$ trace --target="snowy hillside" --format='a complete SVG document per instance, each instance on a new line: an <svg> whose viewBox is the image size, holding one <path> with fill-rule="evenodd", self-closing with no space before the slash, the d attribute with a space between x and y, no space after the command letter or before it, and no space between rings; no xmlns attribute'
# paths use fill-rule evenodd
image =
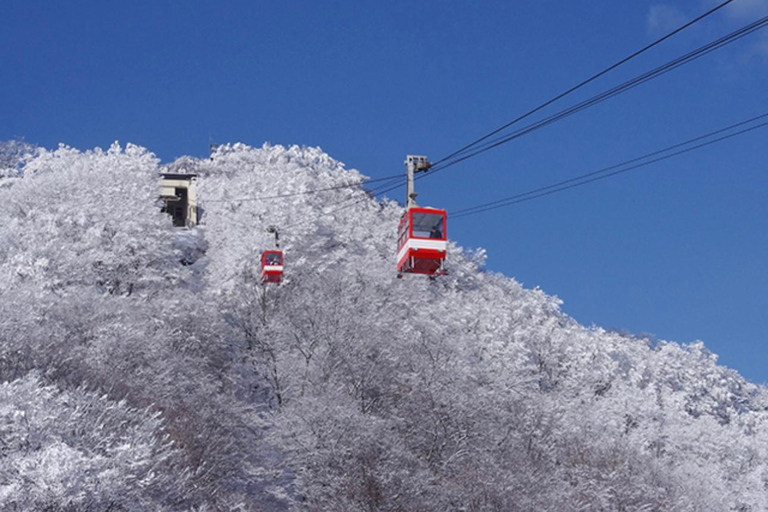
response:
<svg viewBox="0 0 768 512"><path fill-rule="evenodd" d="M403 210L396 203L373 200L358 183L364 178L316 148L222 145L210 159L180 158L171 169L198 173L201 225L191 230L174 228L157 203L159 162L151 153L134 145L82 152L64 146L54 151L5 145L0 166L0 510L68 510L589 511L768 511L768 392L721 366L701 343L681 346L581 326L561 312L559 300L483 269L483 254L449 244L449 275L436 279L395 275L396 224ZM259 285L259 253L275 244L268 226L278 226L286 261L286 281L280 287Z"/></svg>

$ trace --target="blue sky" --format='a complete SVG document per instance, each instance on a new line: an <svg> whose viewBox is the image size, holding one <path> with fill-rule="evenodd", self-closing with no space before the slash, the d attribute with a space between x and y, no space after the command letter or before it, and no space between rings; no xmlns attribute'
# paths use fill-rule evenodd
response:
<svg viewBox="0 0 768 512"><path fill-rule="evenodd" d="M144 145L166 162L182 155L204 156L209 141L313 145L373 178L400 173L405 154L425 154L435 161L642 47L670 29L716 5L716 1L627 2L389 1L350 1L223 2L13 2L3 7L4 30L0 31L0 140L19 138L51 148L61 142L82 149L108 146L115 140ZM449 236L463 246L487 248L489 269L514 277L528 287L538 286L564 300L564 311L581 322L685 343L700 339L728 365L754 381L768 382L768 205L767 133L766 128L656 165L545 198L449 222ZM456 210L530 190L647 153L768 111L768 30L764 30L618 97L418 182L421 204ZM634 76L768 14L768 0L735 0L730 6L545 111L549 114Z"/></svg>

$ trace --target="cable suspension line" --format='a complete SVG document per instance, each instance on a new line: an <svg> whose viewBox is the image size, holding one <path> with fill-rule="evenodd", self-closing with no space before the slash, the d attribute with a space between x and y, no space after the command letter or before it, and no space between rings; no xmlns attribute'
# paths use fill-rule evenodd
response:
<svg viewBox="0 0 768 512"><path fill-rule="evenodd" d="M489 150L586 109L664 74L765 27L768 23L768 15L731 33L610 89L530 125L504 136L488 141L493 135L546 106L572 91L567 92L525 115L437 162L431 167L429 172L414 179L421 179ZM267 200L360 186L365 183L389 181L373 189L360 198L351 197L332 203L329 207L339 207L284 227L286 229L307 223L321 216L330 215L368 200L370 195L382 194L404 186L404 181L391 185L392 180L404 179L403 174L309 191L271 196L244 198L239 200ZM500 204L490 203L451 214L454 218L481 212L525 201L584 184L640 167L718 142L762 126L755 127L669 155L580 183L568 185L572 180L503 200L514 202ZM667 38L728 4L731 0L720 5L672 33L668 34ZM632 58L633 55L576 87L574 90ZM483 141L487 141L471 152L448 161L451 156L455 156L472 146L476 146ZM651 156L651 154L610 168L611 169ZM671 147L656 153L668 151ZM591 174L609 170L604 169ZM549 189L560 186L564 188ZM647 50L650 46L638 52ZM654 43L661 42L663 38ZM694 141L688 141L685 145Z"/></svg>
<svg viewBox="0 0 768 512"><path fill-rule="evenodd" d="M726 0L726 1L684 24L676 29L599 72L547 101L523 114L502 126L466 145L454 152L436 161L433 165L438 165L463 153L473 147L524 119L539 111L588 84L663 42L721 9L732 2L734 0Z"/></svg>
<svg viewBox="0 0 768 512"><path fill-rule="evenodd" d="M768 25L768 15L731 33L673 60L668 62L604 92L510 134L487 142L475 151L450 161L446 161L447 157L443 159L441 164L433 164L429 172L415 178L417 181L467 159L574 114L664 74L750 34ZM331 215L337 212L361 203L369 198L367 194L360 199L350 198L339 201L331 205L339 207L318 215L320 216ZM385 193L404 186L404 182L389 186L377 187L369 192L374 195ZM690 149L656 160L638 165L639 167L683 153L690 151ZM286 227L306 224L319 216L314 216ZM541 191L541 195L547 195L560 189L552 191ZM731 2L726 2L710 12L709 14ZM702 147L725 139L718 139L717 141L706 143ZM529 199L523 198L517 198L519 203ZM473 213L459 213L459 216L469 215ZM625 172L631 168L613 173ZM489 134L484 140L493 135ZM572 185L568 188L579 185Z"/></svg>
<svg viewBox="0 0 768 512"><path fill-rule="evenodd" d="M363 197L357 198L351 197L337 202L330 205L330 207L339 206L339 207L331 210L317 214L284 227L283 229L287 229L308 223L320 217L334 214L347 208L354 206L370 199L370 195L376 196L374 195L385 193L399 188L406 185L404 178L403 181L389 186L383 185L381 190L374 189L369 192L364 194Z"/></svg>
<svg viewBox="0 0 768 512"><path fill-rule="evenodd" d="M763 114L729 126L641 156L569 179L523 193L476 206L455 211L450 213L452 219L476 214L528 201L580 186L640 168L711 145L739 136L763 127L768 126L768 121L691 146L690 145L695 143L749 124L768 117L768 113ZM669 153L669 152L686 146L690 147Z"/></svg>
<svg viewBox="0 0 768 512"><path fill-rule="evenodd" d="M768 26L768 15L731 33L651 70L621 84L550 116L509 134L487 142L470 153L433 167L431 172L416 178L420 179L440 171L539 129L554 123L658 77L738 40L756 31Z"/></svg>
<svg viewBox="0 0 768 512"><path fill-rule="evenodd" d="M405 176L402 174L398 174L374 179L369 179L353 183L337 185L318 189L284 194L259 196L253 196L227 199L205 200L204 203L239 202L257 201L279 199L290 197L313 194L321 192L337 190L356 187L370 183L386 181L390 182L396 179L401 179Z"/></svg>

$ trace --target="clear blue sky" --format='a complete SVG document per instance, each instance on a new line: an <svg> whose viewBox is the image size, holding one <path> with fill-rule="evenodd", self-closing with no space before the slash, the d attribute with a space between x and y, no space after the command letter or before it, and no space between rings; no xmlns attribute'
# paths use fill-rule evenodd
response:
<svg viewBox="0 0 768 512"><path fill-rule="evenodd" d="M373 178L401 172L407 152L440 158L654 40L665 31L717 4L713 1L628 2L378 1L341 1L9 2L4 5L0 47L0 140L18 137L51 148L61 142L82 149L107 146L116 140L144 145L166 162L182 155L205 156L209 141L314 145ZM727 364L755 382L768 382L768 181L766 129L654 166L563 193L449 223L449 236L461 245L488 249L488 268L516 278L527 287L538 286L564 300L563 310L584 324L648 333L683 343L700 339ZM455 210L518 193L625 160L768 111L768 35L760 32L606 103L418 182L420 203ZM561 108L662 63L768 13L768 0L736 0L732 5L563 102Z"/></svg>

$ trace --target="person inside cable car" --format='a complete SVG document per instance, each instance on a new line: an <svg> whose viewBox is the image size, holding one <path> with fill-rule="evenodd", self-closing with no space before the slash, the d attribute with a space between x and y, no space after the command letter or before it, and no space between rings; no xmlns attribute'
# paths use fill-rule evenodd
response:
<svg viewBox="0 0 768 512"><path fill-rule="evenodd" d="M267 265L272 266L280 265L282 264L281 260L281 256L280 254L272 253L267 253L266 257L266 261Z"/></svg>
<svg viewBox="0 0 768 512"><path fill-rule="evenodd" d="M443 238L443 234L442 230L444 219L444 213L429 212L421 210L413 212L412 217L412 237L419 238Z"/></svg>

